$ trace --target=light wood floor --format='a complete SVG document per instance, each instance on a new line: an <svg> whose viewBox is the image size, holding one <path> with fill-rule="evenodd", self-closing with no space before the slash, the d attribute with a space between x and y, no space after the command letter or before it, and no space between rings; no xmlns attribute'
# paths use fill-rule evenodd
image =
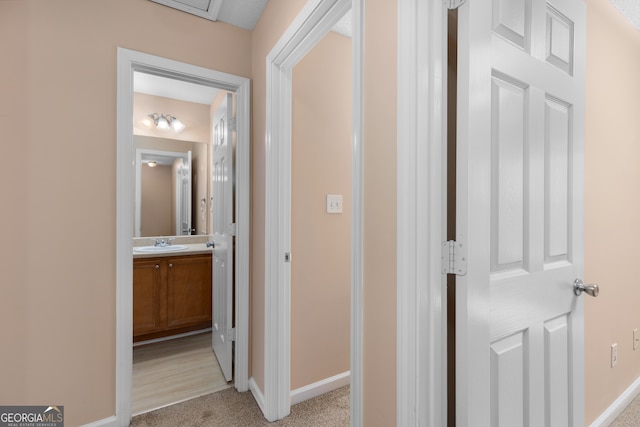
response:
<svg viewBox="0 0 640 427"><path fill-rule="evenodd" d="M230 384L225 381L211 346L211 332L160 342L134 347L133 356L132 414L136 415L169 405L228 388Z"/></svg>

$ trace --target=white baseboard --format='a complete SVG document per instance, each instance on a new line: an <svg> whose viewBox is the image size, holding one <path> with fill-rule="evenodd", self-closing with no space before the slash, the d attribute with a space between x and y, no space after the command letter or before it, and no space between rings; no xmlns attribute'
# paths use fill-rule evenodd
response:
<svg viewBox="0 0 640 427"><path fill-rule="evenodd" d="M264 395L255 381L253 377L252 376L249 380L249 389L263 414L264 416L265 412L265 408Z"/></svg>
<svg viewBox="0 0 640 427"><path fill-rule="evenodd" d="M112 416L107 418L89 423L82 426L83 427L118 427L119 425L116 416Z"/></svg>
<svg viewBox="0 0 640 427"><path fill-rule="evenodd" d="M350 384L350 371L345 372L308 385L291 391L290 398L291 405L294 405L337 389Z"/></svg>
<svg viewBox="0 0 640 427"><path fill-rule="evenodd" d="M166 341L175 339L194 335L207 332L211 332L213 328L209 327L211 328L202 329L194 331L173 335L159 338L142 341L137 342L133 343L133 347Z"/></svg>
<svg viewBox="0 0 640 427"><path fill-rule="evenodd" d="M591 424L590 427L605 427L612 423L640 393L640 376Z"/></svg>

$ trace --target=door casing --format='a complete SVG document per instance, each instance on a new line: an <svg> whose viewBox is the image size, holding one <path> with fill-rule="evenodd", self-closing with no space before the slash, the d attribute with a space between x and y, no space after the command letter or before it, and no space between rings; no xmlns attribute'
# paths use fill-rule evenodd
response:
<svg viewBox="0 0 640 427"><path fill-rule="evenodd" d="M117 53L117 164L116 265L116 404L115 425L127 427L131 419L132 371L132 280L133 192L132 180L134 171L132 108L133 104L133 71L139 71L216 87L236 93L237 106L236 189L236 220L237 224L235 277L236 281L236 345L234 386L239 392L248 390L249 279L250 147L250 79L119 47Z"/></svg>
<svg viewBox="0 0 640 427"><path fill-rule="evenodd" d="M446 241L446 167L447 7L444 1L398 0L398 48L397 211L397 377L396 426L445 426L447 421L447 386L446 275L441 274L441 242Z"/></svg>
<svg viewBox="0 0 640 427"><path fill-rule="evenodd" d="M351 425L356 426L362 425L362 231L363 224L362 177L363 142L362 137L362 83L363 57L362 39L363 0L309 0L267 57L266 160L265 221L265 335L264 389L262 394L255 383L251 384L256 399L267 419L273 421L283 418L290 413L290 293L290 265L285 259L290 250L291 206L291 74L294 66L338 21L348 9L352 10L353 81L352 94L352 213L351 236L351 347L350 369L351 377Z"/></svg>

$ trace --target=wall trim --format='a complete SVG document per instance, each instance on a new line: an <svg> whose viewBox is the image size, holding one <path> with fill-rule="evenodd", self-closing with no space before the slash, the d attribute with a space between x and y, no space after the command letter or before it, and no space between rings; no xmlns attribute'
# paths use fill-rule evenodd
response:
<svg viewBox="0 0 640 427"><path fill-rule="evenodd" d="M406 426L427 426L446 425L446 380L446 277L440 273L441 242L446 240L446 179L446 74L447 12L444 2L425 2L418 0L398 0L398 64L397 201L397 375L396 425Z"/></svg>
<svg viewBox="0 0 640 427"><path fill-rule="evenodd" d="M285 261L285 253L291 252L291 136L292 116L291 79L292 69L339 20L351 8L354 23L353 52L353 81L352 194L353 201L351 230L352 254L351 279L351 371L355 385L351 391L351 422L354 427L362 424L361 385L362 341L362 115L362 0L309 0L267 56L266 61L266 133L265 226L265 285L264 414L268 421L280 420L290 413L290 344L291 300L290 263Z"/></svg>
<svg viewBox="0 0 640 427"><path fill-rule="evenodd" d="M589 427L605 427L610 425L627 407L640 393L640 376L602 413Z"/></svg>
<svg viewBox="0 0 640 427"><path fill-rule="evenodd" d="M347 371L296 389L291 391L291 405L294 405L337 389L350 384L350 372Z"/></svg>
<svg viewBox="0 0 640 427"><path fill-rule="evenodd" d="M116 416L112 416L99 420L86 424L85 424L81 427L115 427L119 426Z"/></svg>
<svg viewBox="0 0 640 427"><path fill-rule="evenodd" d="M132 281L133 195L133 125L132 121L133 91L133 71L139 71L209 85L235 92L237 104L236 195L235 205L237 229L236 240L236 304L236 344L234 386L239 391L247 391L248 385L249 292L250 174L250 100L250 79L119 47L117 51L117 127L116 272L116 415L118 426L127 427L131 419L132 353Z"/></svg>
<svg viewBox="0 0 640 427"><path fill-rule="evenodd" d="M168 341L172 339L176 339L186 337L203 333L212 332L212 328L202 329L169 336L151 339L143 341L139 341L132 344L134 348L140 346L160 342Z"/></svg>

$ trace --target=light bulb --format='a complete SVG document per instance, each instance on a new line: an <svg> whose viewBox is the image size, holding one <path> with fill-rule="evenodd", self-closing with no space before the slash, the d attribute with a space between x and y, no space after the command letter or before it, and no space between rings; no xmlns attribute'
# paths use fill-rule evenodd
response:
<svg viewBox="0 0 640 427"><path fill-rule="evenodd" d="M165 117L163 116L162 116L158 119L157 123L157 127L161 129L168 129L169 127L169 123Z"/></svg>
<svg viewBox="0 0 640 427"><path fill-rule="evenodd" d="M185 127L185 126L179 119L175 118L174 118L171 123L171 125L176 132L178 132L182 131Z"/></svg>
<svg viewBox="0 0 640 427"><path fill-rule="evenodd" d="M157 162L153 161L150 161L146 164L150 167L152 167L152 168L157 166Z"/></svg>

